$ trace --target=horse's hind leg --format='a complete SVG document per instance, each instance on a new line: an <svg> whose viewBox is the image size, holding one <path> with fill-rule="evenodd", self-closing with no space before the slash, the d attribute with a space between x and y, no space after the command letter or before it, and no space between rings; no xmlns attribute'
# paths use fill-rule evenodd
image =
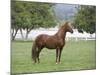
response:
<svg viewBox="0 0 100 75"><path fill-rule="evenodd" d="M34 59L34 65L36 62L36 56Z"/></svg>
<svg viewBox="0 0 100 75"><path fill-rule="evenodd" d="M34 65L36 62L36 56L34 56L33 61Z"/></svg>
<svg viewBox="0 0 100 75"><path fill-rule="evenodd" d="M36 51L32 50L32 56L33 62L35 65L36 61Z"/></svg>
<svg viewBox="0 0 100 75"><path fill-rule="evenodd" d="M37 52L37 62L40 63L40 61L39 56L42 49L43 48L39 48Z"/></svg>

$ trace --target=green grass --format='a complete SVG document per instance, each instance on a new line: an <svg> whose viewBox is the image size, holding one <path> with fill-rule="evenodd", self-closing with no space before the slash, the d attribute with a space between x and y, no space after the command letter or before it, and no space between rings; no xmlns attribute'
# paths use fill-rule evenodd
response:
<svg viewBox="0 0 100 75"><path fill-rule="evenodd" d="M29 73L42 72L59 71L63 71L80 70L86 70L95 69L96 67L96 57L95 53L96 55L95 41L70 41L66 42L66 43L63 49L62 54L61 60L61 64L55 64L55 50L49 50L45 48L42 51L40 55L40 64L33 64L32 61L31 56L31 52L32 42L27 42L17 41L13 41L12 43L11 58L12 56L11 61L11 73L15 74L22 73Z"/></svg>

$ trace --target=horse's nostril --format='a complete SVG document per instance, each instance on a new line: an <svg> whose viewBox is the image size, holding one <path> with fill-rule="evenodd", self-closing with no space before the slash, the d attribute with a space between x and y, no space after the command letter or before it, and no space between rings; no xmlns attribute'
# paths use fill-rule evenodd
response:
<svg viewBox="0 0 100 75"><path fill-rule="evenodd" d="M73 29L72 32L70 33L73 33Z"/></svg>

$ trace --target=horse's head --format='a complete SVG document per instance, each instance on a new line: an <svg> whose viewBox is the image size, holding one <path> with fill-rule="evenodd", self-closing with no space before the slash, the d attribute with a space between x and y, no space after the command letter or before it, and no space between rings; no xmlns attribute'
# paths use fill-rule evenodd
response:
<svg viewBox="0 0 100 75"><path fill-rule="evenodd" d="M70 22L66 22L64 25L66 33L67 32L69 32L73 33L73 28L71 23Z"/></svg>

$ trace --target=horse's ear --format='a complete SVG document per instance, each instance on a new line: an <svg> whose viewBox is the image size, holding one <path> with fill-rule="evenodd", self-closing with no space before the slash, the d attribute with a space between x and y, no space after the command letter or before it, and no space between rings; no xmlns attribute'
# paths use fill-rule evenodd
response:
<svg viewBox="0 0 100 75"><path fill-rule="evenodd" d="M68 24L70 22L66 21L65 24Z"/></svg>
<svg viewBox="0 0 100 75"><path fill-rule="evenodd" d="M67 26L69 23L68 21L67 21L63 24Z"/></svg>

